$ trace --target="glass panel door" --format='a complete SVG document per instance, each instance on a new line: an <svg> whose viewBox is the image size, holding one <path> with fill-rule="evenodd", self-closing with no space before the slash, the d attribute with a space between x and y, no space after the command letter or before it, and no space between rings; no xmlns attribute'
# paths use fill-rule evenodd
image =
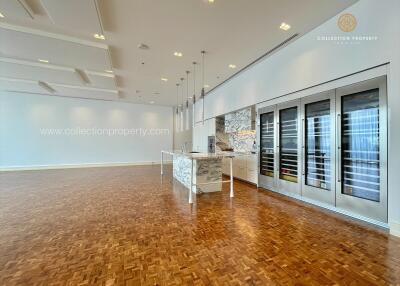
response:
<svg viewBox="0 0 400 286"><path fill-rule="evenodd" d="M380 198L380 173L379 124L379 89L374 89L359 93L343 96L342 101L341 141L342 149L342 164L341 168L342 174L342 193L348 195L374 201L379 202Z"/></svg>
<svg viewBox="0 0 400 286"><path fill-rule="evenodd" d="M276 105L274 105L258 109L258 114L260 114L258 126L257 125L258 131L258 140L260 148L259 153L259 167L258 186L271 190L276 190L276 160L276 148L275 146L277 141L276 136L276 130L275 126L276 120Z"/></svg>
<svg viewBox="0 0 400 286"><path fill-rule="evenodd" d="M303 141L302 164L302 195L316 201L332 205L335 204L335 114L335 91L327 91L302 99L302 135Z"/></svg>
<svg viewBox="0 0 400 286"><path fill-rule="evenodd" d="M280 110L279 115L280 128L279 131L280 138L279 151L279 178L287 181L297 183L298 179L298 110L297 106L289 108Z"/></svg>
<svg viewBox="0 0 400 286"><path fill-rule="evenodd" d="M299 175L301 171L300 159L301 149L301 137L299 120L300 122L300 100L296 100L278 105L277 122L278 137L277 148L278 154L277 159L279 163L278 168L278 173L276 177L279 191L283 193L289 193L297 195L301 195L301 182Z"/></svg>
<svg viewBox="0 0 400 286"><path fill-rule="evenodd" d="M267 113L261 114L260 119L260 174L271 177L274 177L274 112L269 112Z"/></svg>
<svg viewBox="0 0 400 286"><path fill-rule="evenodd" d="M338 146L337 192L336 194L337 206L350 211L378 221L387 222L387 126L386 103L386 78L378 78L351 86L342 88L337 90Z"/></svg>
<svg viewBox="0 0 400 286"><path fill-rule="evenodd" d="M331 127L331 116L330 99L312 103L305 105L305 184L310 186L327 190L331 190L331 179L333 174L331 172Z"/></svg>

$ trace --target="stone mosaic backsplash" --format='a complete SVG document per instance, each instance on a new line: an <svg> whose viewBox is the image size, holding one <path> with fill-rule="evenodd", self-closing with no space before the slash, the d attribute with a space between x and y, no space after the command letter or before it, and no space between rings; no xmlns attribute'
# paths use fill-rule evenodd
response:
<svg viewBox="0 0 400 286"><path fill-rule="evenodd" d="M247 130L249 131L229 133L229 142L230 144L236 152L249 152L253 151L253 144L255 140L256 142L256 131L254 130Z"/></svg>
<svg viewBox="0 0 400 286"><path fill-rule="evenodd" d="M225 133L225 120L223 116L216 118L216 151L225 151L229 148L233 148L230 145L229 137L229 133Z"/></svg>
<svg viewBox="0 0 400 286"><path fill-rule="evenodd" d="M223 148L233 148L234 151L241 152L249 152L253 151L253 144L256 139L256 130L249 130L251 127L251 108L243 110L243 114L241 111L229 114L216 118L216 147L217 151L223 151ZM231 123L236 122L227 129L229 130L233 130L233 128L248 128L241 131L229 132L228 134L226 131L226 123L227 117ZM241 121L244 117L250 124L239 125L245 121ZM235 118L231 115L236 115L234 114L239 114L239 120L235 120Z"/></svg>
<svg viewBox="0 0 400 286"><path fill-rule="evenodd" d="M251 108L247 108L242 110L241 110L227 114L225 116L225 131L226 133L237 132L245 130L251 130L251 122L252 118L251 113Z"/></svg>

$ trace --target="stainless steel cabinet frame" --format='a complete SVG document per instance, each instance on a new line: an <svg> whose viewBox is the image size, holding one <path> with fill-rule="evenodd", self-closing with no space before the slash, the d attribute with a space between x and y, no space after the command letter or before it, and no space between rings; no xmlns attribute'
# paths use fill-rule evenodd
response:
<svg viewBox="0 0 400 286"><path fill-rule="evenodd" d="M259 179L259 186L271 190L285 194L355 217L378 223L387 223L387 200L388 196L387 183L387 144L388 138L387 129L387 108L386 75L313 95L296 100L260 108L258 112Z"/></svg>

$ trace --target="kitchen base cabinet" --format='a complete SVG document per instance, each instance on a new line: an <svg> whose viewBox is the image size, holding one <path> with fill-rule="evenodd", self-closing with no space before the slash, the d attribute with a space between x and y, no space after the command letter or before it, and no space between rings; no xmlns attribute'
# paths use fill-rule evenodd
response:
<svg viewBox="0 0 400 286"><path fill-rule="evenodd" d="M233 176L238 179L243 180L257 185L258 176L257 171L257 155L255 154L253 155L248 155L235 157L233 160ZM225 175L230 175L230 163L228 159L224 159L222 163L223 163L222 170Z"/></svg>

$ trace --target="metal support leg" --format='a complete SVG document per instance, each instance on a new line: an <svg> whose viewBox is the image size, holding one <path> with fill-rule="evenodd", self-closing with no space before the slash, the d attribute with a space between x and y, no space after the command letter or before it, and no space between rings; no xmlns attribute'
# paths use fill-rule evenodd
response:
<svg viewBox="0 0 400 286"><path fill-rule="evenodd" d="M161 175L163 175L163 153L161 150Z"/></svg>
<svg viewBox="0 0 400 286"><path fill-rule="evenodd" d="M230 196L231 198L234 197L233 184L233 157L231 157L230 160Z"/></svg>
<svg viewBox="0 0 400 286"><path fill-rule="evenodd" d="M191 161L191 177L190 181L189 196L189 204L192 204L193 202L192 194L193 182L193 158Z"/></svg>

